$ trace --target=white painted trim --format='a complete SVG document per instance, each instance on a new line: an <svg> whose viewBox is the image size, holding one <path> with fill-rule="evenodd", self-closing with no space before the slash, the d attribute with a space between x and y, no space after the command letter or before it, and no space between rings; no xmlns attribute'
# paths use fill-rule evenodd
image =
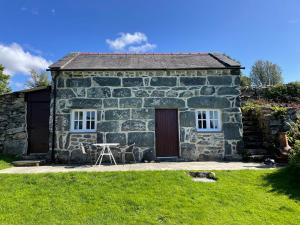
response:
<svg viewBox="0 0 300 225"><path fill-rule="evenodd" d="M221 117L222 111L219 109L198 109L196 110L195 111L195 118L196 130L199 132L220 132L222 130L222 126ZM201 128L198 127L198 113L201 111L206 111L207 116L206 118L206 122L208 126L210 126L210 122L209 124L210 119L210 115L209 111L217 111L218 113L218 129L214 129L208 128L205 129Z"/></svg>
<svg viewBox="0 0 300 225"><path fill-rule="evenodd" d="M97 128L97 110L95 109L75 109L71 110L71 122L70 131L74 133L91 133L96 132ZM93 129L86 129L86 112L92 112L90 111L95 112L95 128ZM78 130L80 129L75 130L74 127L74 116L75 112L83 112L83 121L82 119L83 125L83 129Z"/></svg>
<svg viewBox="0 0 300 225"><path fill-rule="evenodd" d="M155 157L158 159L166 159L170 158L175 159L176 157L176 159L181 157L177 156L167 156L165 157Z"/></svg>

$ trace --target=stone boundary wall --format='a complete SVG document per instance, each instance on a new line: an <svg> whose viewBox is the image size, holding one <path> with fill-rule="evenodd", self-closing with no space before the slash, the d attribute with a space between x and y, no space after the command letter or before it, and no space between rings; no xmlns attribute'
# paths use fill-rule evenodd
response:
<svg viewBox="0 0 300 225"><path fill-rule="evenodd" d="M282 119L275 116L274 115L272 109L269 107L262 107L257 115L259 123L259 127L262 129L263 135L263 146L267 149L271 149L274 147L278 147L279 145L278 133L283 130L281 129L283 128L288 129L285 124L286 122L295 121L299 118L300 118L300 110L295 108L288 108L287 113L287 115Z"/></svg>
<svg viewBox="0 0 300 225"><path fill-rule="evenodd" d="M135 142L143 152L141 159L155 160L155 108L178 108L180 149L180 159L191 161L196 160L204 160L239 159L238 150L241 143L242 133L242 124L240 106L240 70L222 70L169 70L147 71L62 71L58 77L57 83L56 132L55 149L58 160L66 161L67 151L79 148L78 136L82 142L90 141L97 142L118 142L122 144L129 144ZM70 133L70 117L72 109L82 109L97 109L97 132L91 134L85 133ZM195 111L199 109L222 109L222 132L196 132ZM52 121L50 117L50 130L52 127Z"/></svg>
<svg viewBox="0 0 300 225"><path fill-rule="evenodd" d="M10 93L12 94L7 94L0 96L0 153L15 155L21 155L26 153L27 149L27 140L26 117L26 103L24 97L24 93Z"/></svg>

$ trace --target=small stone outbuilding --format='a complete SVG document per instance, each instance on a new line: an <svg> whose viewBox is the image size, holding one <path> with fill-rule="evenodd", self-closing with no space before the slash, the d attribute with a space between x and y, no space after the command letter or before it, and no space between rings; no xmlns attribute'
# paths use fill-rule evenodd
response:
<svg viewBox="0 0 300 225"><path fill-rule="evenodd" d="M80 142L98 143L107 142L115 142L125 145L134 143L139 147L141 154L139 160L154 160L158 158L176 158L188 161L240 159L239 150L242 145L242 123L240 105L240 73L241 67L239 63L222 54L204 53L180 54L110 54L88 53L71 53L49 67L53 78L52 91L50 125L51 140L54 140L55 157L62 161L66 160L69 150L78 149ZM54 117L56 121L54 127L52 121Z"/></svg>
<svg viewBox="0 0 300 225"><path fill-rule="evenodd" d="M47 155L49 152L49 125L50 103L50 87L39 87L6 94L0 96L0 153L21 156L36 154L41 155Z"/></svg>

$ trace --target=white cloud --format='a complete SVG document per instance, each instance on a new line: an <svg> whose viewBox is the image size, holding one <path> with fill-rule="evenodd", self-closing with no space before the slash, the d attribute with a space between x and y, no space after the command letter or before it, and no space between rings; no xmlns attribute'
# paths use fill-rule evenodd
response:
<svg viewBox="0 0 300 225"><path fill-rule="evenodd" d="M37 8L28 8L24 6L19 9L24 12L28 12L31 13L31 14L36 16L39 15L39 9Z"/></svg>
<svg viewBox="0 0 300 225"><path fill-rule="evenodd" d="M120 51L139 52L144 52L152 50L157 47L155 46L157 45L148 43L148 39L146 35L140 32L136 32L132 34L130 33L120 33L120 37L117 38L113 40L109 39L106 39L106 42L113 51Z"/></svg>
<svg viewBox="0 0 300 225"><path fill-rule="evenodd" d="M156 48L156 45L154 44L147 43L139 46L131 46L128 48L129 52L141 53L150 51Z"/></svg>
<svg viewBox="0 0 300 225"><path fill-rule="evenodd" d="M8 74L13 75L17 73L26 74L28 75L32 69L37 71L44 70L51 64L51 62L40 56L31 54L30 52L24 50L20 45L16 43L11 43L13 44L9 45L0 44L0 64L4 65L5 69L5 72Z"/></svg>

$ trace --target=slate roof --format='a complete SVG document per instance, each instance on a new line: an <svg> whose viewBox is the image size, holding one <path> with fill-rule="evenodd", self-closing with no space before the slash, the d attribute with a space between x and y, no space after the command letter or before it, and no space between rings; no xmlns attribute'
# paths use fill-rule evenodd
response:
<svg viewBox="0 0 300 225"><path fill-rule="evenodd" d="M35 87L33 88L25 89L17 91L5 93L1 94L0 96L15 94L22 93L27 93L43 90L52 88L51 87L51 85L47 86Z"/></svg>
<svg viewBox="0 0 300 225"><path fill-rule="evenodd" d="M242 68L240 64L227 56L219 53L165 53L143 54L109 53L71 53L49 66L49 70L105 70L143 70L174 69L219 69Z"/></svg>

